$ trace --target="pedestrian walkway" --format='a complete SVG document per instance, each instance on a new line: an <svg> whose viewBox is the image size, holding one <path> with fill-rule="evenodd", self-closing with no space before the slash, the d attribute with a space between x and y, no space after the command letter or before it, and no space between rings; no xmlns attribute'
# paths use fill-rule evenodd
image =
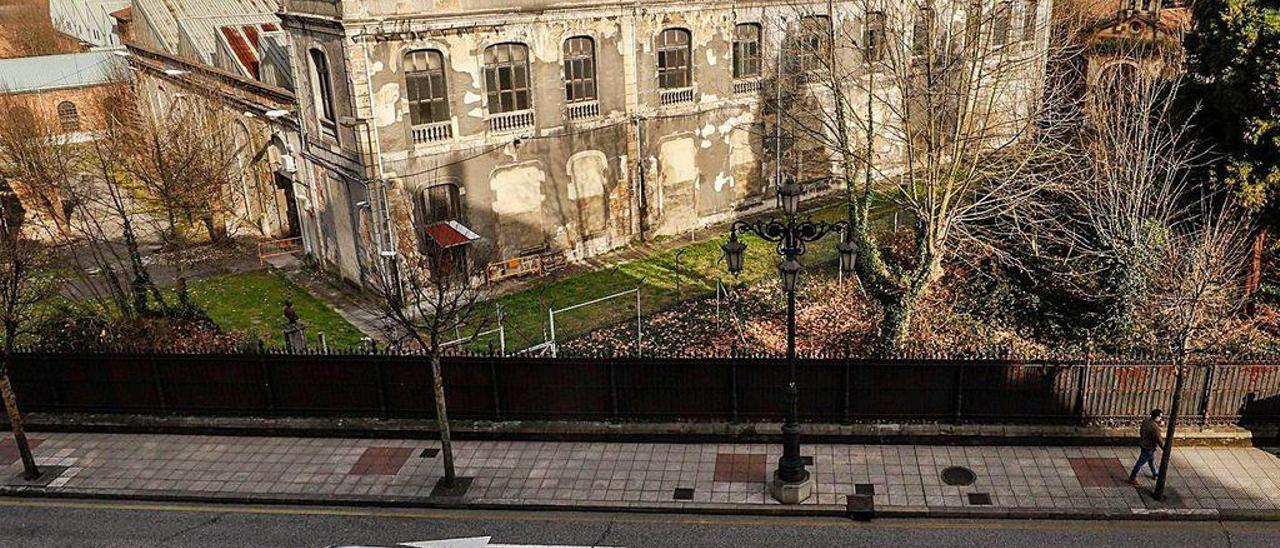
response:
<svg viewBox="0 0 1280 548"><path fill-rule="evenodd" d="M848 494L871 494L878 514L927 515L951 511L995 511L1139 514L1157 511L1216 516L1223 512L1256 512L1280 517L1280 461L1276 449L1187 447L1176 450L1169 485L1172 496L1160 504L1144 494L1153 482L1143 476L1144 487L1136 489L1123 483L1137 450L1118 447L1024 447L813 444L803 448L816 482L816 494L800 507L781 507L768 496L766 483L780 453L777 445L478 441L457 442L455 448L458 474L469 482L459 498L434 490L443 470L437 440L402 440L66 433L33 433L37 462L51 470L40 486L18 480L21 467L11 438L0 439L0 493L166 498L408 504L443 503L488 506L545 506L734 511L843 511ZM966 485L948 485L944 478L973 481Z"/></svg>

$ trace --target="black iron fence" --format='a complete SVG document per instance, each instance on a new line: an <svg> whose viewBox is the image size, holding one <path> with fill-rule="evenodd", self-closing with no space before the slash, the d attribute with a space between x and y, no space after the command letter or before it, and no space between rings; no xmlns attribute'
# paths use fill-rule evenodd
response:
<svg viewBox="0 0 1280 548"><path fill-rule="evenodd" d="M428 418L435 414L427 359L401 355L177 354L68 354L26 353L16 358L11 375L21 404L26 411L247 416L363 416ZM804 421L945 421L987 423L1082 423L1132 419L1170 403L1176 372L1169 363L1139 360L1092 363L1077 361L805 359L797 367ZM787 376L785 362L777 358L705 359L567 358L563 359L450 357L444 367L451 416L470 419L657 420L778 420L783 414L781 389ZM1184 390L1184 418L1207 423L1280 421L1280 360L1202 364L1190 367Z"/></svg>

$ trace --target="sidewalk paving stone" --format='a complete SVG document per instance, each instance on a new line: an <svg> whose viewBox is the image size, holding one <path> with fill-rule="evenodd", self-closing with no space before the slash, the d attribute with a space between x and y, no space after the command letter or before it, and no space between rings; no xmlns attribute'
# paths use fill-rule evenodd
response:
<svg viewBox="0 0 1280 548"><path fill-rule="evenodd" d="M292 500L328 504L335 501L405 503L428 502L443 470L436 440L410 440L60 433L41 433L34 450L39 465L66 468L45 486L0 486L8 494ZM815 495L804 503L808 508L844 509L847 496L860 493L871 497L878 511L998 509L1028 511L1163 511L1169 508L1123 482L1138 451L1123 447L970 447L810 444L801 449L814 460ZM483 505L500 504L627 508L757 508L778 507L767 492L767 480L780 455L780 446L761 444L686 444L567 442L455 441L457 475L472 480L460 502ZM1168 487L1178 494L1177 508L1189 510L1280 510L1280 461L1275 449L1186 447L1175 451ZM6 480L22 472L11 438L0 436L0 472ZM946 486L939 478L940 472L951 465L967 467L977 475L971 486ZM1146 490L1152 482L1141 475Z"/></svg>

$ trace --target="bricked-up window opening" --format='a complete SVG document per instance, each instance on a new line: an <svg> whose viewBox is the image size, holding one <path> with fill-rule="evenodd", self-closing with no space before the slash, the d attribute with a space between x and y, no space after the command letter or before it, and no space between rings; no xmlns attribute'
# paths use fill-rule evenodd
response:
<svg viewBox="0 0 1280 548"><path fill-rule="evenodd" d="M691 36L688 30L675 28L662 31L657 42L657 64L659 87L663 89L675 89L688 88L692 86L691 70Z"/></svg>
<svg viewBox="0 0 1280 548"><path fill-rule="evenodd" d="M566 89L566 102L572 103L597 100L596 81L596 69L594 55L594 41L589 37L580 37L568 38L564 43L564 78Z"/></svg>
<svg viewBox="0 0 1280 548"><path fill-rule="evenodd" d="M917 12L913 27L912 40L912 53L913 57L921 57L927 55L933 47L934 38L936 26L934 10L929 7L921 7Z"/></svg>
<svg viewBox="0 0 1280 548"><path fill-rule="evenodd" d="M81 126L79 113L77 107L71 101L63 101L57 105L57 112L60 125L63 131L74 131L79 130Z"/></svg>
<svg viewBox="0 0 1280 548"><path fill-rule="evenodd" d="M1001 2L997 6L993 15L992 22L992 42L993 46L1003 46L1009 43L1012 18L1012 8L1010 2Z"/></svg>
<svg viewBox="0 0 1280 548"><path fill-rule="evenodd" d="M316 108L322 133L336 141L338 137L333 90L329 66L325 54L317 49L311 49L310 53L312 64L315 91Z"/></svg>
<svg viewBox="0 0 1280 548"><path fill-rule="evenodd" d="M1038 0L1024 0L1023 11L1022 41L1034 41L1036 37L1039 5Z"/></svg>
<svg viewBox="0 0 1280 548"><path fill-rule="evenodd" d="M442 52L435 50L420 50L407 53L404 61L407 95L412 125L419 125L447 121L450 116Z"/></svg>
<svg viewBox="0 0 1280 548"><path fill-rule="evenodd" d="M800 31L797 38L795 51L797 66L801 72L813 72L825 66L830 32L830 19L825 16L806 16L800 20Z"/></svg>
<svg viewBox="0 0 1280 548"><path fill-rule="evenodd" d="M515 43L504 43L488 47L484 54L486 86L489 112L493 114L527 110L531 109L531 85L527 49L526 45Z"/></svg>
<svg viewBox="0 0 1280 548"><path fill-rule="evenodd" d="M733 46L733 76L738 79L755 78L761 75L762 58L761 45L761 25L752 23L736 24Z"/></svg>
<svg viewBox="0 0 1280 548"><path fill-rule="evenodd" d="M878 62L882 60L885 52L885 45L886 17L883 12L871 12L866 15L866 24L864 30L864 56L867 62Z"/></svg>

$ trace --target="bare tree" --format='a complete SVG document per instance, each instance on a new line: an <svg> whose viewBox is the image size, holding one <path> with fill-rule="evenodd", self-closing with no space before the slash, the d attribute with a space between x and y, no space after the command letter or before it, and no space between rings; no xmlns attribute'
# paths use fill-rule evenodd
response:
<svg viewBox="0 0 1280 548"><path fill-rule="evenodd" d="M985 232L995 219L1012 215L1042 187L1061 179L1032 176L1033 159L1060 144L1061 135L1041 116L1055 111L1043 105L1053 101L1043 83L1047 55L1040 17L1018 17L1010 2L961 2L918 0L900 3L861 0L840 6L856 10L854 17L837 17L834 24L820 18L822 6L799 6L778 23L778 32L794 52L777 77L783 99L774 107L787 134L822 145L822 163L832 179L843 183L850 212L851 240L859 254L854 269L868 293L883 309L878 351L886 356L899 353L918 301L943 276L943 265L964 245L973 245L992 253L1001 252ZM873 222L872 210L887 206L907 222L911 236L905 249L891 249ZM810 37L815 16L826 35Z"/></svg>
<svg viewBox="0 0 1280 548"><path fill-rule="evenodd" d="M0 191L0 322L3 326L3 355L0 361L0 392L24 469L24 478L30 480L41 476L34 459L23 426L23 421L9 376L18 336L30 328L39 313L38 305L56 291L46 270L48 251L44 245L32 239L26 221L26 214L14 193L6 183Z"/></svg>
<svg viewBox="0 0 1280 548"><path fill-rule="evenodd" d="M482 270L471 265L461 247L445 248L428 234L422 251L379 253L369 260L373 274L370 285L378 298L379 310L391 345L400 350L424 353L429 361L437 422L440 433L444 468L443 484L451 487L456 479L443 373L442 357L450 347L469 345L483 330L490 318L481 313L478 305L486 296ZM412 233L411 221L406 220L401 228ZM368 249L379 249L371 240ZM457 339L457 333L467 333L462 339Z"/></svg>

